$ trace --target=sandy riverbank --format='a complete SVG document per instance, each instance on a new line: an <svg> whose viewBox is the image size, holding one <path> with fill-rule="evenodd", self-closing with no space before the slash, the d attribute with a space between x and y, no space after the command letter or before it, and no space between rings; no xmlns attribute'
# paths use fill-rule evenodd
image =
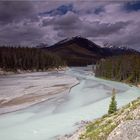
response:
<svg viewBox="0 0 140 140"><path fill-rule="evenodd" d="M5 77L0 77L0 114L6 113L9 112L14 111L25 108L30 106L44 101L51 100L54 98L58 98L56 97L60 94L66 94L69 92L70 88L77 84L78 82L78 80L76 78L69 76L64 75L57 72L52 77L51 72L38 72L34 73L30 73L14 75L8 75ZM53 73L55 72L54 70Z"/></svg>
<svg viewBox="0 0 140 140"><path fill-rule="evenodd" d="M18 69L15 71L7 70L3 70L5 69L0 68L0 76L3 75L8 75L19 74L23 74L37 72L55 72L64 71L68 69L68 67L60 67L58 68L50 68L46 70L34 70L36 69L32 70L24 70Z"/></svg>

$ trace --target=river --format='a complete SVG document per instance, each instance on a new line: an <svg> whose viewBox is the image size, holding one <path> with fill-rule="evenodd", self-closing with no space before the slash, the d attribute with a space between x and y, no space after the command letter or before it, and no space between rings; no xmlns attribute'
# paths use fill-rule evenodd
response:
<svg viewBox="0 0 140 140"><path fill-rule="evenodd" d="M111 97L111 93L113 88L115 88L117 93L116 96L117 106L120 107L126 104L140 96L140 91L137 87L128 85L123 83L105 80L97 78L94 75L91 71L91 67L74 67L67 70L61 75L65 75L67 77L65 83L67 83L69 77L76 77L79 82L80 83L75 86L66 94L62 94L62 92L58 95L52 99L40 102L24 109L18 111L0 115L0 139L3 140L56 140L60 136L67 134L71 134L73 132L79 127L82 120L86 121L90 121L100 117L107 113L108 108ZM51 76L57 75L57 73L50 73ZM40 72L38 77L44 78ZM6 87L10 89L10 85ZM37 83L42 85L42 82ZM9 78L8 76L4 78ZM24 73L23 76L24 78Z"/></svg>

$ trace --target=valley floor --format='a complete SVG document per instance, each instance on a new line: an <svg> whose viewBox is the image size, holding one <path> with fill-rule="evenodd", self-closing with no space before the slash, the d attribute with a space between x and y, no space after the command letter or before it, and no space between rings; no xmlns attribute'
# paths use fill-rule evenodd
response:
<svg viewBox="0 0 140 140"><path fill-rule="evenodd" d="M117 92L116 98L119 108L127 104L131 101L135 99L140 96L140 91L137 87L117 82L100 79L95 77L90 68L80 67L74 67L76 68L71 68L63 73L35 73L23 75L19 75L4 77L0 77L0 83L1 87L0 90L1 96L1 100L5 99L8 101L14 98L23 97L28 97L29 99L24 100L23 102L30 99L30 96L33 96L32 93L36 96L39 96L39 102L36 104L27 108L18 111L0 115L0 139L5 140L56 140L60 138L66 134L68 136L87 123L98 118L107 113L109 102L110 104L110 98L112 93L112 89L115 88ZM49 99L44 101L44 95L48 95L51 91L59 92L59 94L55 94ZM62 92L66 85L67 89L76 84L69 92ZM76 83L78 79L79 84Z"/></svg>

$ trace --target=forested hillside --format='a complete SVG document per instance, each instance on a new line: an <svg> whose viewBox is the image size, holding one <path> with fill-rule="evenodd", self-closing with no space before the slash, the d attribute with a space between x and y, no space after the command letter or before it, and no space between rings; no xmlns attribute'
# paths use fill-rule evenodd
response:
<svg viewBox="0 0 140 140"><path fill-rule="evenodd" d="M129 54L136 54L140 53L136 51L136 50L125 47L114 46L112 45L111 47L106 45L107 46L102 47L87 39L80 36L74 36L76 37L69 38L62 40L55 44L49 47L45 46L45 44L38 46L42 49L53 53L59 56L66 61L68 66L84 66L92 64L96 64L98 60L102 58L106 58L111 56L115 56Z"/></svg>
<svg viewBox="0 0 140 140"><path fill-rule="evenodd" d="M47 52L36 48L21 47L15 48L17 47L0 47L0 68L1 68L5 70L12 70L16 71L17 69L26 70L45 70L49 68L58 67L64 65L64 63L59 56Z"/></svg>
<svg viewBox="0 0 140 140"><path fill-rule="evenodd" d="M106 59L103 59L97 64L95 74L98 77L100 77L114 80L121 81L129 82L134 83L136 84L140 82L140 55L136 54L132 54L134 55L126 55L110 57Z"/></svg>

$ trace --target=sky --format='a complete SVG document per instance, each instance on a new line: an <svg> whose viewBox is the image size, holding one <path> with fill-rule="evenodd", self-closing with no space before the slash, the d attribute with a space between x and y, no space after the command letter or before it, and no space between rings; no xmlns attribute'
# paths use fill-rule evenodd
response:
<svg viewBox="0 0 140 140"><path fill-rule="evenodd" d="M35 46L41 43L45 43L49 46L61 40L75 36L81 36L86 38L102 46L103 44L108 43L121 46L125 46L139 50L140 50L140 1L131 1L123 0L125 1L120 1L92 0L47 0L41 1L37 0L27 1L16 1L10 0L8 1L4 0L0 2L0 44L3 45L9 44L12 45L22 45Z"/></svg>

